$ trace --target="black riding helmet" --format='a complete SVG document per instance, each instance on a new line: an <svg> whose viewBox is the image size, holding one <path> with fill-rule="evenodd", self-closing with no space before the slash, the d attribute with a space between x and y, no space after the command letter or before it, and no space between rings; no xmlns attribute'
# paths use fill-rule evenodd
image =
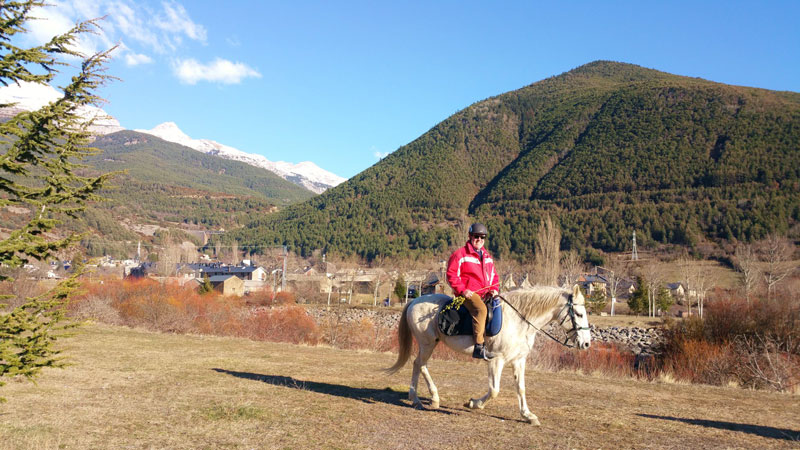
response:
<svg viewBox="0 0 800 450"><path fill-rule="evenodd" d="M486 226L481 223L474 223L470 226L469 230L469 234L472 235L481 235L485 236L488 235L488 231L486 227Z"/></svg>

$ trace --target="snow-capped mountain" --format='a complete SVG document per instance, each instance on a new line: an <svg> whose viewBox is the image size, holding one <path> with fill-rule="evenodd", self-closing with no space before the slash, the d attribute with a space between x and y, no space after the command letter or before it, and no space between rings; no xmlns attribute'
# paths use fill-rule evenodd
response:
<svg viewBox="0 0 800 450"><path fill-rule="evenodd" d="M322 193L327 189L342 183L346 179L320 168L312 162L307 161L296 164L280 161L274 163L263 156L244 152L238 149L207 139L193 139L180 130L174 122L165 122L150 130L144 130L138 129L133 131L149 134L205 153L215 155L227 159L236 160L271 171L285 179L317 193Z"/></svg>
<svg viewBox="0 0 800 450"><path fill-rule="evenodd" d="M21 110L28 111L34 111L60 98L63 94L51 86L28 82L21 82L17 84L11 84L7 86L0 87L0 104L16 104L12 107L0 112L0 117L7 117L12 116ZM88 120L95 119L89 129L92 133L103 135L124 130L117 119L109 115L102 109L92 106L85 106L80 109L80 115Z"/></svg>
<svg viewBox="0 0 800 450"><path fill-rule="evenodd" d="M166 122L150 130L133 130L155 136L170 142L177 143L208 154L239 161L268 170L291 182L304 187L316 193L320 193L343 182L344 178L327 171L308 161L295 164L281 161L273 162L260 155L250 154L229 146L205 139L193 139L181 131L174 122ZM61 92L48 85L24 82L0 87L0 105L14 103L14 107L0 108L0 119L11 117L21 110L30 111L36 110L62 96ZM90 131L100 136L124 130L118 121L103 110L95 107L85 107L80 113L88 119L95 118Z"/></svg>

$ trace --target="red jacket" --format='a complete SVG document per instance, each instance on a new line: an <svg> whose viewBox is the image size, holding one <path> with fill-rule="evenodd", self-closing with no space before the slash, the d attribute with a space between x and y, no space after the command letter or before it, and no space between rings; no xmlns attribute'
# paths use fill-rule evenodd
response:
<svg viewBox="0 0 800 450"><path fill-rule="evenodd" d="M486 248L482 249L483 259L468 240L465 246L455 251L450 257L446 274L447 280L456 295L460 295L466 290L470 290L482 296L493 290L499 291L499 279L495 271L493 259Z"/></svg>

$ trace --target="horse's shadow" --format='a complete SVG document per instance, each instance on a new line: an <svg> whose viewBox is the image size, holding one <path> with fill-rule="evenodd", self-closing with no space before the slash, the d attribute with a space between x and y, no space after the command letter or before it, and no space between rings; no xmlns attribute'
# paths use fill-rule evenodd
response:
<svg viewBox="0 0 800 450"><path fill-rule="evenodd" d="M246 372L233 371L214 367L214 371L240 378L267 383L272 385L313 392L357 400L370 404L383 403L395 406L410 407L409 403L402 400L403 395L389 388L382 389L362 388L313 381L301 380L291 377L276 375L269 375ZM434 411L445 414L454 414L449 411L439 409Z"/></svg>
<svg viewBox="0 0 800 450"><path fill-rule="evenodd" d="M712 428L742 432L757 435L762 437L787 440L792 441L800 441L800 431L795 430L758 425L702 419L694 419L646 414L637 414L638 416L648 418L675 421Z"/></svg>

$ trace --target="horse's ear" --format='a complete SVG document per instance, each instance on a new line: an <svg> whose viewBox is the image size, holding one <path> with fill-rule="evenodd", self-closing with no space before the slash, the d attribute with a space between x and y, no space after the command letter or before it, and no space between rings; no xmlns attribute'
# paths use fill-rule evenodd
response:
<svg viewBox="0 0 800 450"><path fill-rule="evenodd" d="M581 293L580 288L578 284L575 284L573 287L573 298L577 298Z"/></svg>

